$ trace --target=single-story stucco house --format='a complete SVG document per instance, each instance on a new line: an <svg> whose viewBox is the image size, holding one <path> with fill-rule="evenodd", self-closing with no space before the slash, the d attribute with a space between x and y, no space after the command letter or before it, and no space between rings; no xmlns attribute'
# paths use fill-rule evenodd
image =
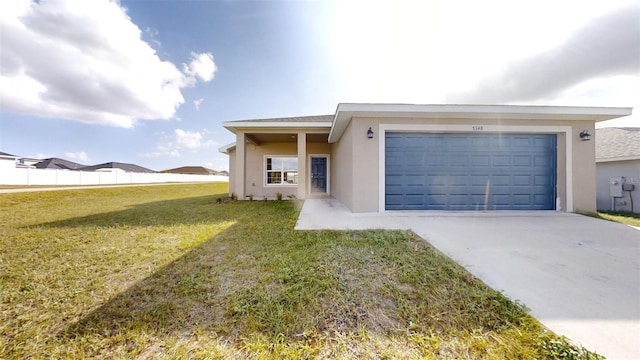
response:
<svg viewBox="0 0 640 360"><path fill-rule="evenodd" d="M640 127L627 127L625 128L604 128L596 130L596 163L597 209L605 211L626 211L640 213Z"/></svg>
<svg viewBox="0 0 640 360"><path fill-rule="evenodd" d="M533 106L371 104L340 103L333 115L230 121L222 125L236 135L236 142L223 147L219 151L229 155L230 191L242 199L252 195L257 198L293 195L300 199L321 196L332 196L354 212L382 212L392 210L554 210L572 212L591 212L596 210L596 178L595 141L589 141L595 130L595 122L631 115L631 108Z"/></svg>

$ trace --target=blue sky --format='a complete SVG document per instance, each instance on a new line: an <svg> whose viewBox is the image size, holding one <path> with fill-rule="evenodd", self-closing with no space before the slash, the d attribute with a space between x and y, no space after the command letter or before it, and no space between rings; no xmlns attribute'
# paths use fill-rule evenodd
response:
<svg viewBox="0 0 640 360"><path fill-rule="evenodd" d="M527 104L638 107L640 97L640 1L442 1L183 1L137 0L116 2L105 0L19 0L0 3L0 151L27 157L60 157L86 164L114 161L134 163L157 170L195 164L219 170L228 169L227 156L218 153L217 148L234 140L233 135L222 127L223 121L274 117L332 114L339 102ZM603 126L640 126L640 118L635 115Z"/></svg>

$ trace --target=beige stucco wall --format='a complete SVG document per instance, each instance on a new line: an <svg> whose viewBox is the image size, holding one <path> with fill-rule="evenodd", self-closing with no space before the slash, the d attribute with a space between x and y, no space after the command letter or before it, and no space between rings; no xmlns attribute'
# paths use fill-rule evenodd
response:
<svg viewBox="0 0 640 360"><path fill-rule="evenodd" d="M580 130L588 130L591 134L595 134L595 123L592 121L571 122L573 129L573 190L574 212L578 212L583 213L596 211L596 174L595 151L595 142L593 139L589 141L580 141L579 136Z"/></svg>
<svg viewBox="0 0 640 360"><path fill-rule="evenodd" d="M236 174L235 170L236 162L236 154L235 149L229 151L229 195L236 193L235 186L235 178Z"/></svg>
<svg viewBox="0 0 640 360"><path fill-rule="evenodd" d="M354 212L380 212L379 205L380 187L380 137L385 135L381 126L416 125L466 125L472 133L472 126L491 126L497 129L504 126L525 126L529 127L542 126L564 127L571 129L571 168L573 207L573 212L588 212L595 211L595 141L580 141L578 135L581 130L588 130L593 134L595 130L593 121L545 120L453 119L417 119L395 118L361 118L355 117L351 122L334 148L336 168L333 179L338 183L333 187L334 195ZM567 210L568 193L566 164L567 160L565 132L558 132L557 188L562 210ZM374 139L367 139L366 132L370 126L374 132ZM347 156L350 149L352 153L352 158L342 162L342 156ZM345 172L351 173L351 180Z"/></svg>
<svg viewBox="0 0 640 360"><path fill-rule="evenodd" d="M354 152L352 134L352 124L349 124L345 130L339 142L332 144L332 156L330 169L331 173L331 192L332 196L343 203L353 211L353 173L353 154Z"/></svg>
<svg viewBox="0 0 640 360"><path fill-rule="evenodd" d="M392 132L396 128L408 125L418 128L405 131L426 131L449 132L446 126L457 126L456 131L472 131L473 126L487 126L491 129L486 132L499 132L501 128L506 130L511 126L526 127L520 132L540 132L540 127L552 127L559 130L550 131L546 128L542 133L557 133L557 190L561 210L566 211L570 200L573 212L591 212L596 210L596 186L595 141L581 141L578 135L583 129L595 134L594 121L548 120L448 119L376 118L355 117L347 126L338 142L332 144L307 142L304 175L304 191L298 192L298 186L265 186L265 155L280 155L297 156L298 146L297 142L265 143L258 145L246 143L245 150L246 156L244 190L245 195L253 195L256 200L265 196L274 198L279 191L283 196L309 194L309 155L329 154L329 193L355 212L380 212L380 199L384 194L379 177L384 176L384 165L380 162L381 142L385 128ZM230 192L240 193L237 188L236 175L236 151L231 150L230 155ZM434 126L443 130L421 130L420 126ZM374 132L374 139L368 139L366 135L369 126ZM568 141L572 144L568 153L566 145ZM571 164L569 170L567 164Z"/></svg>
<svg viewBox="0 0 640 360"><path fill-rule="evenodd" d="M372 126L374 133L374 138L370 139L367 136L367 132L370 126L368 121L352 121L353 157L353 190L354 188L352 212L360 212L377 211L378 207L378 201L379 185L378 176L379 172L378 149L378 144L377 137L381 133Z"/></svg>

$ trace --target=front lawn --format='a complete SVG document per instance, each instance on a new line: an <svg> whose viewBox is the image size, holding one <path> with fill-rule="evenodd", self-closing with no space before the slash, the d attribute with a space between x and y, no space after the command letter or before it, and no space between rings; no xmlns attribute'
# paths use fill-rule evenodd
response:
<svg viewBox="0 0 640 360"><path fill-rule="evenodd" d="M598 218L620 223L630 225L636 226L640 227L640 214L628 212L599 212L590 216Z"/></svg>
<svg viewBox="0 0 640 360"><path fill-rule="evenodd" d="M547 331L516 304L486 286L412 233L400 231L293 231L301 202L287 201L226 202L226 184L186 185L75 190L34 193L0 194L0 358L290 358L419 358L456 359L551 358L574 354L579 358L594 354L577 349Z"/></svg>

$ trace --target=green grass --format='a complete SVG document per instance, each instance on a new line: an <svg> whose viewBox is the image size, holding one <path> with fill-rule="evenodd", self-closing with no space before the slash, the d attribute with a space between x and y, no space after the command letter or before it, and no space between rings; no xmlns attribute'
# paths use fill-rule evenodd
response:
<svg viewBox="0 0 640 360"><path fill-rule="evenodd" d="M300 201L238 202L220 201L228 189L222 184L203 184L78 190L0 195L0 286L0 358L258 358L425 358L430 359L597 358L592 354L547 331L521 307L489 288L414 234L401 231L294 231Z"/></svg>
<svg viewBox="0 0 640 360"><path fill-rule="evenodd" d="M640 226L640 214L628 212L600 212L593 214L587 214L593 217L611 221L634 226Z"/></svg>

